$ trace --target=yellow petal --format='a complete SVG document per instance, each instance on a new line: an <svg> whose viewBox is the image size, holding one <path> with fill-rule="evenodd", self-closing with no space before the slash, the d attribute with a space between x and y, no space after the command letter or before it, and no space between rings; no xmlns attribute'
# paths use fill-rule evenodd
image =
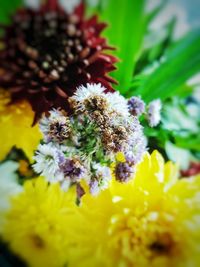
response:
<svg viewBox="0 0 200 267"><path fill-rule="evenodd" d="M34 118L34 113L28 103L24 101L16 104L8 105L10 98L9 94L7 91L0 89L0 130L1 128L0 135L0 160L4 159L14 145L18 148L23 150L29 159L32 160L33 153L37 146L42 136L41 135L38 125L36 125L33 127L31 126Z"/></svg>

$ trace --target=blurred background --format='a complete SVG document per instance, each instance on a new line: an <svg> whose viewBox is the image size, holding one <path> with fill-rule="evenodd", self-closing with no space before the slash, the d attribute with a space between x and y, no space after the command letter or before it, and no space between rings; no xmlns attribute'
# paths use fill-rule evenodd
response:
<svg viewBox="0 0 200 267"><path fill-rule="evenodd" d="M198 0L190 0L192 1L184 0L171 0L170 2L173 6L173 2L174 3L180 6L184 9L186 17L187 20L190 25L194 27L198 27L200 24L200 1Z"/></svg>
<svg viewBox="0 0 200 267"><path fill-rule="evenodd" d="M156 29L156 27L161 27L174 16L176 16L178 22L177 25L176 33L177 37L179 37L187 32L192 28L198 28L200 25L200 1L198 0L190 0L192 1L184 0L168 0L164 1L162 1L167 3L165 7L154 22L153 25ZM148 1L147 2L147 9L151 10L153 8L161 3L161 0L150 0Z"/></svg>

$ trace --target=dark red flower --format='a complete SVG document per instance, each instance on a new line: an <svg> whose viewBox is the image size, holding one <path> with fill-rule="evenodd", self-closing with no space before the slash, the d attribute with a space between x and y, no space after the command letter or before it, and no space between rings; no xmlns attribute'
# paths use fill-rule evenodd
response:
<svg viewBox="0 0 200 267"><path fill-rule="evenodd" d="M181 172L181 176L184 177L188 177L193 176L199 174L200 174L200 162L191 162L189 168L186 170L182 170Z"/></svg>
<svg viewBox="0 0 200 267"><path fill-rule="evenodd" d="M0 79L0 86L10 91L12 96L12 102L27 99L35 112L35 123L44 111L45 112L54 107L61 107L68 110L67 98L72 95L79 85L89 83L101 83L105 86L107 90L112 90L112 84L117 82L107 74L115 69L114 64L117 60L111 55L105 53L105 50L114 49L108 45L106 39L100 36L102 30L106 27L106 23L99 23L96 15L89 19L85 19L84 12L84 5L80 4L72 14L67 13L58 5L58 1L54 0L50 0L38 10L34 10L26 9L20 10L13 16L11 25L7 26L1 26L5 33L3 39L4 47L0 52L0 69L3 69L4 73Z"/></svg>

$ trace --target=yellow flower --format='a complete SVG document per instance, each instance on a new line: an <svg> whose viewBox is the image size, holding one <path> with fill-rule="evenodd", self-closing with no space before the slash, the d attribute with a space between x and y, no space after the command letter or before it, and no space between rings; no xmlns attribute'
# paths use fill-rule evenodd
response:
<svg viewBox="0 0 200 267"><path fill-rule="evenodd" d="M77 208L77 212L69 216L68 227L72 230L68 237L71 243L71 245L67 252L68 256L68 267L75 267L150 267L190 267L200 267L200 200L198 191L200 187L200 176L189 180L177 180L177 167L170 162L165 164L163 159L159 153L155 151L152 155L146 154L142 162L138 165L134 179L125 184L120 183L114 180L110 188L102 192L96 197L86 194L82 197L81 206Z"/></svg>
<svg viewBox="0 0 200 267"><path fill-rule="evenodd" d="M30 106L27 102L21 102L16 104L8 105L10 100L10 96L7 91L0 89L0 130L1 128L0 135L0 160L2 160L9 152L13 146L23 149L26 155L31 159L33 155L33 151L36 149L40 139L41 139L41 134L38 125L31 127L33 120L34 114Z"/></svg>
<svg viewBox="0 0 200 267"><path fill-rule="evenodd" d="M75 205L75 192L71 192L66 193L62 191L59 184L53 184L49 185L43 178L39 178L25 183L23 192L12 198L11 207L7 215L2 234L4 239L9 245L12 251L17 254L28 263L28 266L35 267L63 267L67 259L67 247L68 233L70 230L67 223L68 221L68 216L69 208L73 210L71 206Z"/></svg>

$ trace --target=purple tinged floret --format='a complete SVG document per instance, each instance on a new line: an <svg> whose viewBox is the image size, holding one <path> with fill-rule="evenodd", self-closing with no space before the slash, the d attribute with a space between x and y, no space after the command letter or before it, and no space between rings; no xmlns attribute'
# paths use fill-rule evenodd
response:
<svg viewBox="0 0 200 267"><path fill-rule="evenodd" d="M97 195L98 194L100 190L99 183L95 178L93 181L92 179L89 185L90 189L90 193L93 195Z"/></svg>
<svg viewBox="0 0 200 267"><path fill-rule="evenodd" d="M79 160L75 159L67 159L60 165L61 169L64 174L65 177L69 177L73 183L74 182L79 181L82 177L84 173L84 166L82 165L81 164Z"/></svg>
<svg viewBox="0 0 200 267"><path fill-rule="evenodd" d="M133 96L133 97L130 98L128 102L128 106L129 110L130 113L135 116L140 116L143 112L144 114L145 108L145 104L143 100L141 98Z"/></svg>
<svg viewBox="0 0 200 267"><path fill-rule="evenodd" d="M127 162L121 162L117 164L115 171L116 180L120 182L128 182L132 177L134 173L134 166L130 164Z"/></svg>

